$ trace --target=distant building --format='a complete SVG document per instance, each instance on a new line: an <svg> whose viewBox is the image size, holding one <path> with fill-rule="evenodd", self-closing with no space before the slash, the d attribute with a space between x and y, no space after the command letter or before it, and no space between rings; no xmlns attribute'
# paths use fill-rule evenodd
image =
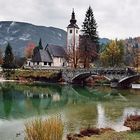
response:
<svg viewBox="0 0 140 140"><path fill-rule="evenodd" d="M26 66L31 67L39 66L40 67L65 67L67 65L66 58L66 53L64 48L60 46L54 45L47 45L46 47L42 49L43 48L40 48L36 47L33 52L33 55L31 59L27 61L27 62Z"/></svg>

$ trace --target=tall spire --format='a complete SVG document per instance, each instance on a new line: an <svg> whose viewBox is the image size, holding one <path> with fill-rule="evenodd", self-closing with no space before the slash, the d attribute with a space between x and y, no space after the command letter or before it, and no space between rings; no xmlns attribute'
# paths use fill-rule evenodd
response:
<svg viewBox="0 0 140 140"><path fill-rule="evenodd" d="M75 19L75 15L74 8L73 8L71 16L70 23L67 28L75 28L79 29L78 25L76 24L77 20Z"/></svg>
<svg viewBox="0 0 140 140"><path fill-rule="evenodd" d="M73 7L73 12L72 13L70 22L71 24L75 24L76 22L74 9Z"/></svg>

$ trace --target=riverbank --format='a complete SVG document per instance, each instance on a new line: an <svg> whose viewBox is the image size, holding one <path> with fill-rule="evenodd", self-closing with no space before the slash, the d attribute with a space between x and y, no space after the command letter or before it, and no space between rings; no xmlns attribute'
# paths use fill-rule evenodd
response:
<svg viewBox="0 0 140 140"><path fill-rule="evenodd" d="M37 70L30 69L30 70L21 69L17 69L15 70L6 70L2 72L5 78L1 80L0 81L3 82L14 82L12 81L23 83L29 83L40 82L53 83L66 84L65 80L63 79L61 71L56 69L57 70L41 70L37 69ZM82 82L81 80L74 83L75 84L91 86L108 85L106 86L110 85L110 82L102 76L100 76L94 75L96 76L91 76L87 78L85 78Z"/></svg>
<svg viewBox="0 0 140 140"><path fill-rule="evenodd" d="M7 80L12 81L10 80L15 81L28 83L36 81L45 82L56 83L60 81L61 79L61 74L59 70L51 71L53 70L30 70L18 69L16 70L9 70L11 71L5 70L3 73L5 81L9 81ZM3 79L2 81L4 81Z"/></svg>
<svg viewBox="0 0 140 140"><path fill-rule="evenodd" d="M81 129L80 134L68 134L67 136L67 140L139 140L140 136L140 131L134 131L136 132L130 131L125 131L117 132L110 128L103 128L99 129L95 128L94 129L90 129L82 130Z"/></svg>
<svg viewBox="0 0 140 140"><path fill-rule="evenodd" d="M140 132L117 132L111 131L109 132L105 132L104 134L100 135L93 136L89 138L90 137L81 138L78 140L139 140L140 136Z"/></svg>
<svg viewBox="0 0 140 140"><path fill-rule="evenodd" d="M120 132L117 132L111 128L89 128L91 127L84 129L80 130L80 132L75 134L68 134L67 136L67 140L115 140L113 139L120 140L139 140L140 136L140 115L134 114L136 115L131 115L127 116L125 120L123 125L129 128L129 130Z"/></svg>

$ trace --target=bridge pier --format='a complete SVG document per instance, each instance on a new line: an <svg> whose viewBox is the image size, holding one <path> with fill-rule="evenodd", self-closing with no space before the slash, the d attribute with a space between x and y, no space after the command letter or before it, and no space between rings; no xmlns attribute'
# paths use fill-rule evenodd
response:
<svg viewBox="0 0 140 140"><path fill-rule="evenodd" d="M114 80L113 78L110 82L110 86L113 88L118 88L119 86L119 80L114 78Z"/></svg>

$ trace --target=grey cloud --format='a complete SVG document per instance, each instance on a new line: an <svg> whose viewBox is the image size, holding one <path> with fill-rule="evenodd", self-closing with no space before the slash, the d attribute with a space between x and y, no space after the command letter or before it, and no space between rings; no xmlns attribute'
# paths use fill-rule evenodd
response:
<svg viewBox="0 0 140 140"><path fill-rule="evenodd" d="M140 0L103 0L105 1L99 0L69 0L71 1L65 0L12 0L0 0L0 6L1 10L0 15L0 20L8 20L23 21L28 22L39 25L49 26L53 26L61 28L66 30L66 26L69 24L72 8L74 8L76 13L77 22L80 28L85 16L85 12L90 4L93 9L94 15L98 25L98 29L100 37L118 38L122 38L132 36L136 36L140 35L140 20L139 16L140 10Z"/></svg>

